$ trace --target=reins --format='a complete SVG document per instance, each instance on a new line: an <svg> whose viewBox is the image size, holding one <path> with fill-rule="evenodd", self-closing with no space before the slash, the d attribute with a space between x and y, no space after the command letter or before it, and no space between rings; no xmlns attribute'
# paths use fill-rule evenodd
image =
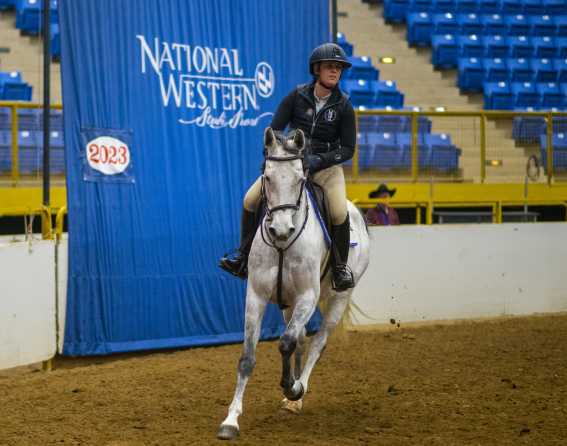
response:
<svg viewBox="0 0 567 446"><path fill-rule="evenodd" d="M277 301L278 305L282 310L289 307L283 303L282 290L284 253L296 242L303 232L307 223L309 215L309 200L305 199L305 217L302 226L292 241L283 248L276 246L276 243L264 230L265 219L260 226L262 240L266 245L275 249L278 253L278 263L277 286L276 290L277 294ZM295 204L282 204L269 209L265 188L265 178L262 174L261 197L265 207L267 217L270 218L273 213L282 210L291 209L297 212L301 206L301 201L305 191L306 178L302 180L299 194ZM305 160L301 154L295 156L283 157L267 156L265 160L280 162L292 161L298 159Z"/></svg>

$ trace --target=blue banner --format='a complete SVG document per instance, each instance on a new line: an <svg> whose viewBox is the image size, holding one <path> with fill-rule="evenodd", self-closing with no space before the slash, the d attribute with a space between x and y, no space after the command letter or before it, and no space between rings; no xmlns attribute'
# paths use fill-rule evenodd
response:
<svg viewBox="0 0 567 446"><path fill-rule="evenodd" d="M280 101L295 85L309 81L307 60L313 47L329 39L328 0L190 0L59 0L69 226L69 266L64 355L91 355L135 350L237 342L243 338L245 284L217 268L218 257L238 243L242 195L258 175L262 156L262 135ZM262 337L278 336L282 329L280 310L271 305L264 320Z"/></svg>

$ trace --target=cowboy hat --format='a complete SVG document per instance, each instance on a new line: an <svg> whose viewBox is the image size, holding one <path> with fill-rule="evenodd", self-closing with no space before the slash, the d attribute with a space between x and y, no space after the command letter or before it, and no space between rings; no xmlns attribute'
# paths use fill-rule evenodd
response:
<svg viewBox="0 0 567 446"><path fill-rule="evenodd" d="M378 188L374 190L369 193L368 197L372 199L377 198L384 193L388 193L390 197L393 197L396 192L396 188L390 189L386 186L387 185L383 183L378 186Z"/></svg>

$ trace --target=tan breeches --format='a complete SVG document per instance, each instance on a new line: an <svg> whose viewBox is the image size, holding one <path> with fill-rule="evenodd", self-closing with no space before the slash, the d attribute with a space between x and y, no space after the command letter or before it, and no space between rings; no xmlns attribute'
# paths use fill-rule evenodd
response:
<svg viewBox="0 0 567 446"><path fill-rule="evenodd" d="M346 189L344 175L342 167L338 165L334 165L315 174L313 178L314 182L322 187L325 193L327 202L329 206L333 225L337 225L341 224L345 221L347 214ZM249 189L245 195L243 205L245 209L251 212L255 211L260 202L261 196L261 177L259 177Z"/></svg>

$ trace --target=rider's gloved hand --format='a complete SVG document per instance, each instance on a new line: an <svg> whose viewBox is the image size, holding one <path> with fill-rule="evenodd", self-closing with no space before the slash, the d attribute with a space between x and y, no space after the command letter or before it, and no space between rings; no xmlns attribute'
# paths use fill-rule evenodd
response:
<svg viewBox="0 0 567 446"><path fill-rule="evenodd" d="M308 168L311 174L313 174L317 172L322 169L323 163L323 159L318 155L310 154L308 155L307 156L307 162Z"/></svg>

